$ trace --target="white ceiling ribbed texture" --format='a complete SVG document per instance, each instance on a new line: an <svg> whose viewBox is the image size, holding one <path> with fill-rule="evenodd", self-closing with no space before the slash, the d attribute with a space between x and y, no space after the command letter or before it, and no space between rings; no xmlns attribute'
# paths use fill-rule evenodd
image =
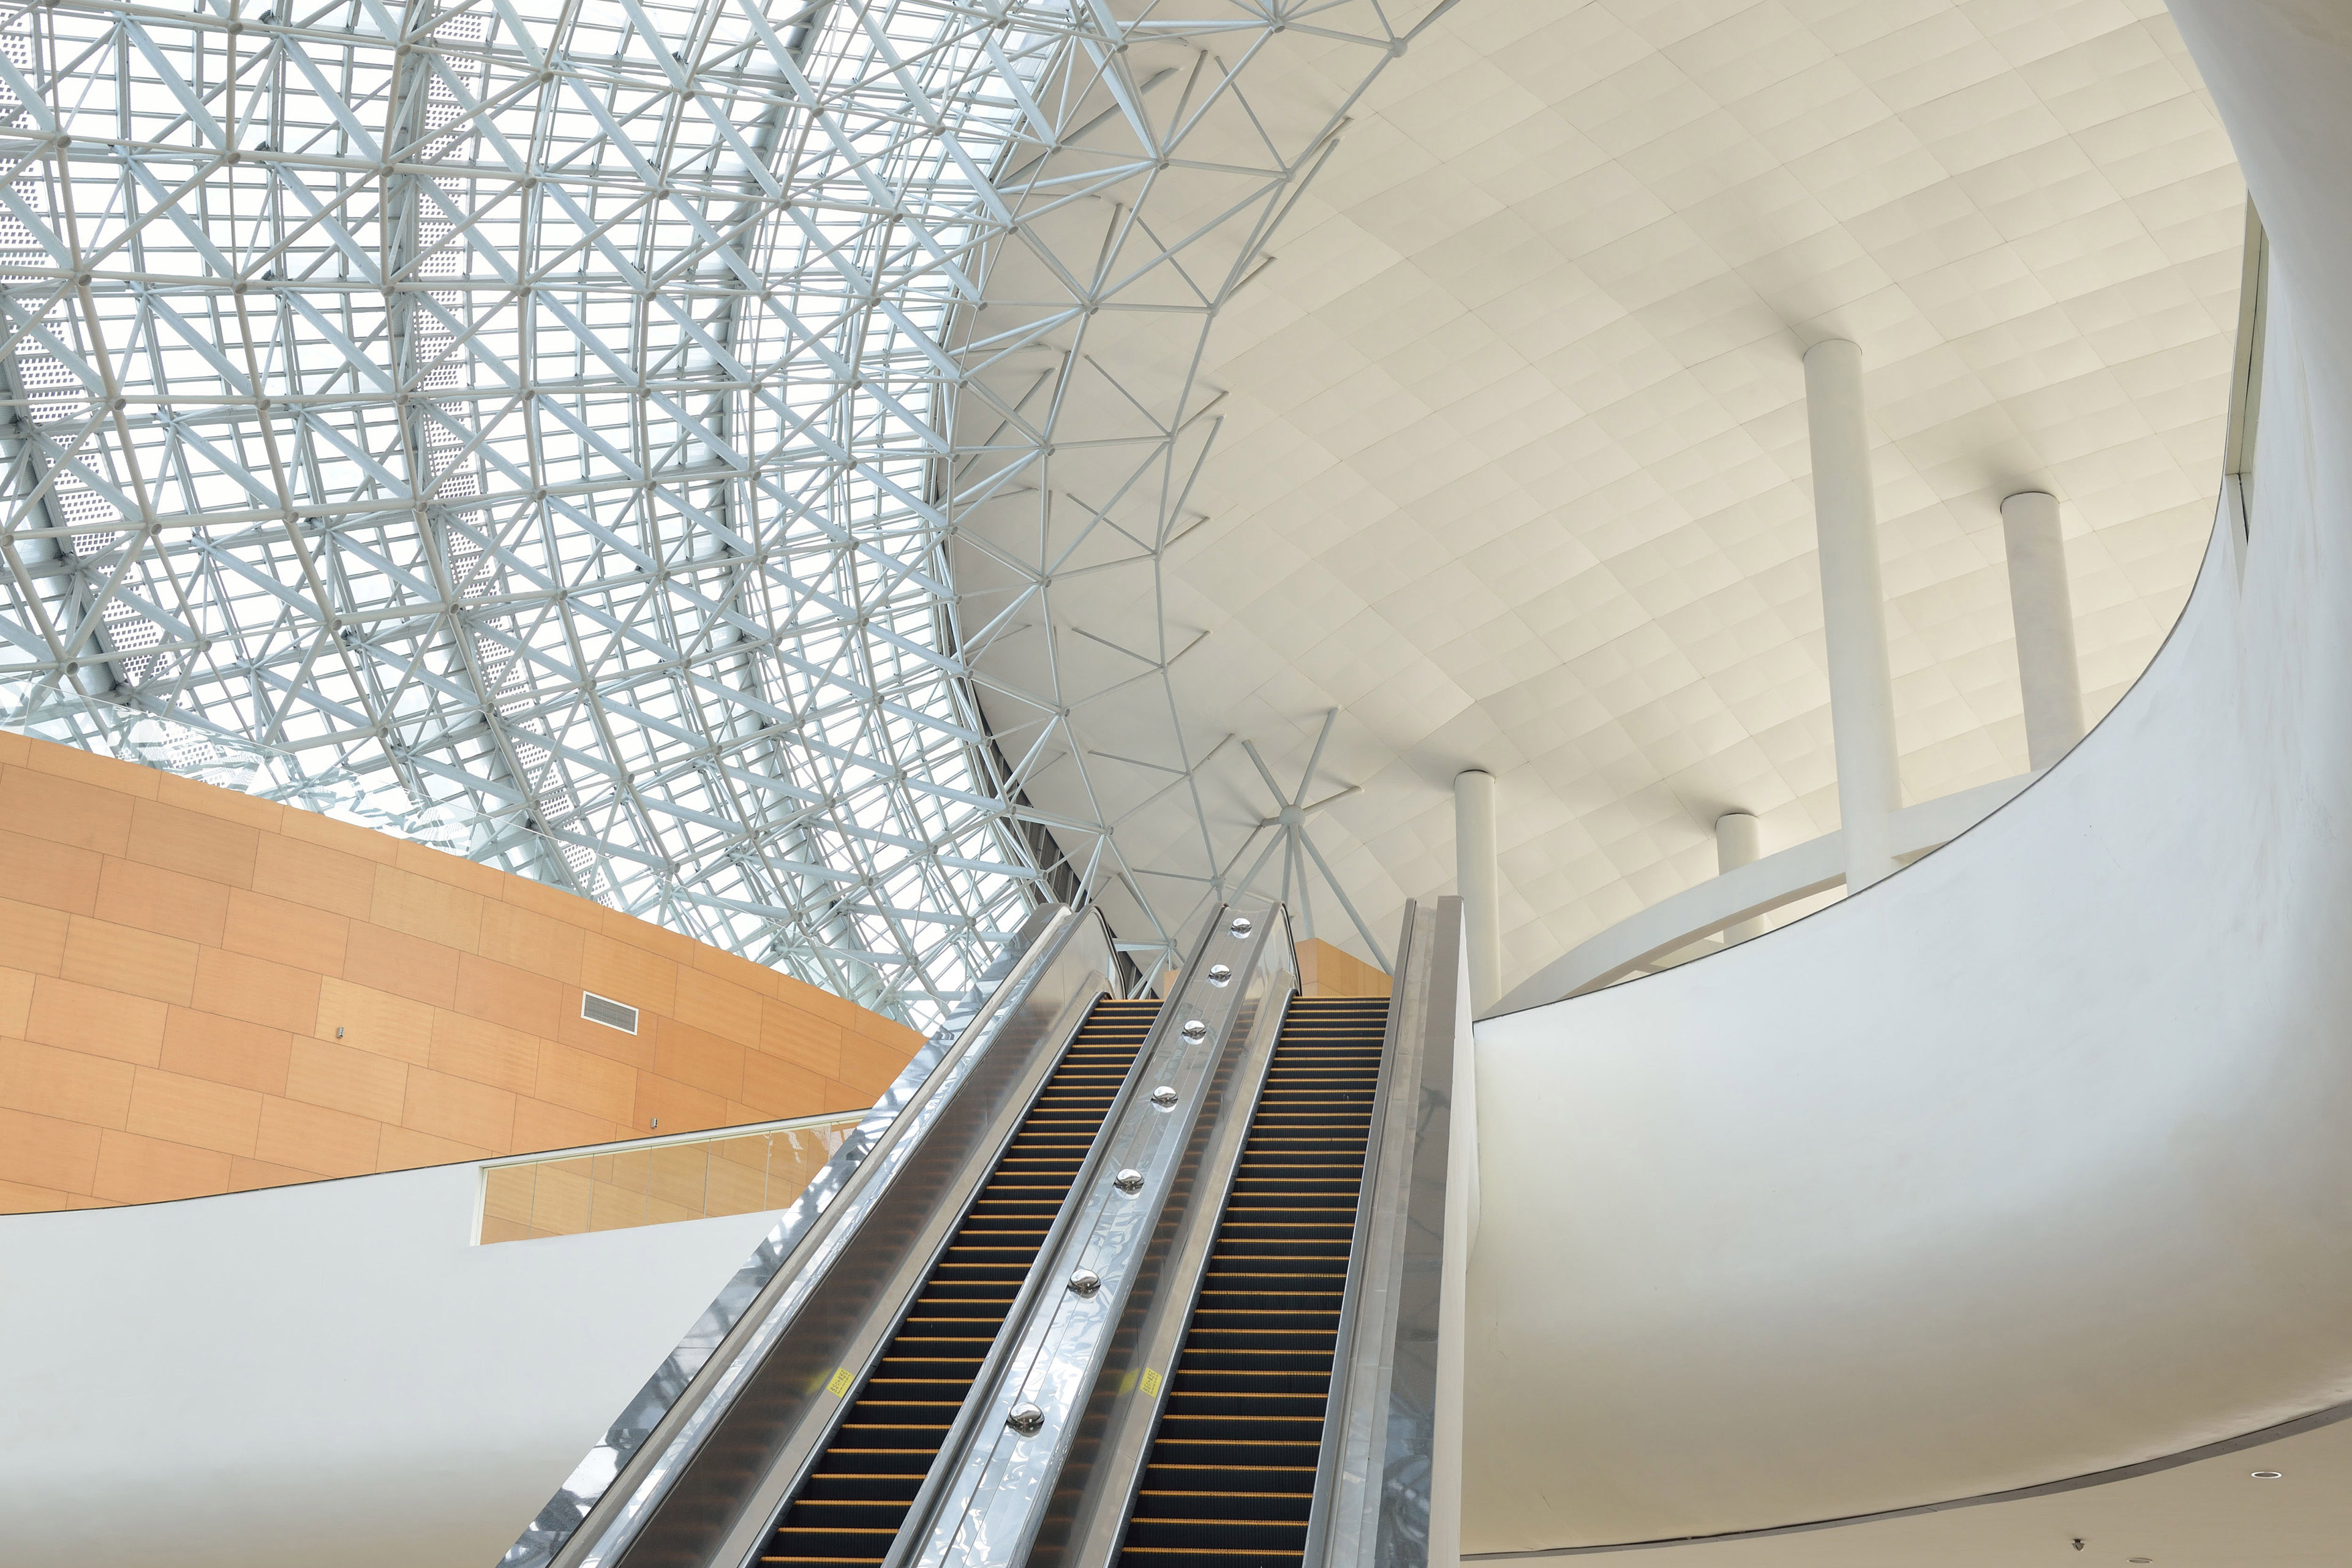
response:
<svg viewBox="0 0 2352 1568"><path fill-rule="evenodd" d="M1260 103L1348 116L1337 148L1266 247L1278 258L1223 304L1197 363L1188 337L1133 325L1105 359L1132 389L1191 382L1202 460L1149 566L1108 564L1051 584L1027 629L978 661L1031 688L1046 644L1096 691L1139 673L1130 647L1160 637L1167 700L1076 703L1067 739L1045 743L1025 784L1039 807L1108 825L1129 879L1103 891L1122 934L1180 924L1275 804L1237 742L1253 740L1286 791L1296 787L1328 709L1340 711L1307 800L1360 784L1312 825L1339 881L1385 942L1402 899L1452 890L1451 776L1469 765L1500 775L1507 984L1616 920L1714 873L1711 821L1729 808L1761 816L1769 851L1837 826L1800 358L1812 341L1851 336L1866 358L1906 798L1916 802L2026 769L1998 506L2009 492L2047 488L2062 499L2089 715L2101 715L2151 657L2187 594L2219 478L2244 195L2227 140L2158 0L1869 0L1865 3L1477 0L1444 15L1349 108L1360 71L1342 47L1286 37L1248 79ZM961 521L973 535L1049 538L1034 498L975 504ZM1049 505L1116 509L1114 481L1065 458ZM1011 590L959 557L967 624ZM1315 933L1363 948L1325 898ZM1002 692L982 692L992 724L1020 730Z"/></svg>

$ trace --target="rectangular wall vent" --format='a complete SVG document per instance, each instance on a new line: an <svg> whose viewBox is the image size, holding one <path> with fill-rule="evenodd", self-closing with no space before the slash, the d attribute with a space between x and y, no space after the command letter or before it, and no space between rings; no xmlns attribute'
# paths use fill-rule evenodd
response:
<svg viewBox="0 0 2352 1568"><path fill-rule="evenodd" d="M638 1032L638 1010L624 1004L589 992L583 992L581 1017L634 1035Z"/></svg>

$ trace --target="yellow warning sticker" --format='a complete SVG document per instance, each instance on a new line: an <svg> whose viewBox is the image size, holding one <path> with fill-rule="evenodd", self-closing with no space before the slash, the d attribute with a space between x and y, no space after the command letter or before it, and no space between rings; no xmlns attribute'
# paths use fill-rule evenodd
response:
<svg viewBox="0 0 2352 1568"><path fill-rule="evenodd" d="M1156 1396L1161 1384L1161 1375L1154 1369L1147 1368L1142 1373L1139 1384L1141 1394L1148 1398Z"/></svg>
<svg viewBox="0 0 2352 1568"><path fill-rule="evenodd" d="M844 1396L849 1390L852 1379L846 1367L838 1368L825 1385L827 1393L835 1397Z"/></svg>

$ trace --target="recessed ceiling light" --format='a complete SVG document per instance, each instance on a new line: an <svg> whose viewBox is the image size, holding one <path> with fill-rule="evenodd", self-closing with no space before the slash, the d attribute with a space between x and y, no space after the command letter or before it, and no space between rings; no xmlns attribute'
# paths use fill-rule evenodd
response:
<svg viewBox="0 0 2352 1568"><path fill-rule="evenodd" d="M2251 1473L2253 1479L2283 1479L2283 1473L2275 1470L2258 1470Z"/></svg>

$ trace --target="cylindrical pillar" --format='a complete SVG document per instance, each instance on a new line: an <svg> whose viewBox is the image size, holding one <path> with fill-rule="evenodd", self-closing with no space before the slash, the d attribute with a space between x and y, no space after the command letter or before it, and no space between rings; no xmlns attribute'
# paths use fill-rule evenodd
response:
<svg viewBox="0 0 2352 1568"><path fill-rule="evenodd" d="M1499 939L1499 879L1497 864L1496 779L1487 772L1474 770L1459 773L1454 782L1457 890L1464 903L1474 1014L1485 1014L1499 998L1502 991Z"/></svg>
<svg viewBox="0 0 2352 1568"><path fill-rule="evenodd" d="M1715 825L1719 875L1751 863L1760 858L1760 823L1754 816L1742 812L1730 812L1718 816ZM1726 947L1762 933L1764 921L1759 917L1740 921L1724 930L1723 936Z"/></svg>
<svg viewBox="0 0 2352 1568"><path fill-rule="evenodd" d="M1851 342L1832 339L1814 345L1804 356L1816 521L1841 819L1850 893L1868 886L1896 868L1892 821L1900 795L1874 485L1864 414L1859 348Z"/></svg>
<svg viewBox="0 0 2352 1568"><path fill-rule="evenodd" d="M2011 495L2000 504L2031 769L2037 772L2051 765L2082 738L2084 716L2071 597L2056 497L2036 491Z"/></svg>

